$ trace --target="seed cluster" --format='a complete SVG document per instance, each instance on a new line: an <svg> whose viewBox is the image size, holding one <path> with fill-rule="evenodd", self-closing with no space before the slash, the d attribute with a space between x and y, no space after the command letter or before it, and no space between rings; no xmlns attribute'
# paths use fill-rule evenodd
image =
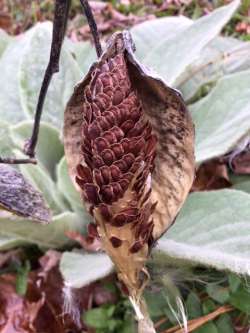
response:
<svg viewBox="0 0 250 333"><path fill-rule="evenodd" d="M152 203L150 199L151 189L151 173L153 172L157 138L152 132L151 124L145 119L142 104L131 84L123 53L118 54L99 64L92 73L89 83L84 90L83 124L82 129L82 146L83 162L77 166L77 174L76 181L82 190L85 199L89 204L89 210L95 218L98 226L98 216L100 216L106 230L109 226L120 228L130 225L132 235L129 247L129 253L138 253L146 243L151 248L153 241L152 232L154 227L152 216L156 203ZM121 239L119 232L117 233L109 233L109 240L113 248L118 248L122 246L124 241L128 242L128 239ZM89 227L89 233L91 237L98 236L97 228L92 223Z"/></svg>

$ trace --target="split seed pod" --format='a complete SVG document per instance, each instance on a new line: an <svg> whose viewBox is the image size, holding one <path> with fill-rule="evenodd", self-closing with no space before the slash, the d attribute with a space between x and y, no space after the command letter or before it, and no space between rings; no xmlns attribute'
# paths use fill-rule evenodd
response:
<svg viewBox="0 0 250 333"><path fill-rule="evenodd" d="M146 261L155 242L167 229L172 223L185 199L193 182L194 172L194 128L189 114L179 93L169 87L158 77L147 70L135 59L133 43L129 32L123 31L112 36L104 53L91 67L83 81L78 84L67 106L65 114L64 136L65 152L70 174L77 188L81 193L89 211L95 220L96 232L99 236L105 250L116 266L119 278L130 297L139 318L143 317L141 303L141 294L148 276L145 266Z"/></svg>

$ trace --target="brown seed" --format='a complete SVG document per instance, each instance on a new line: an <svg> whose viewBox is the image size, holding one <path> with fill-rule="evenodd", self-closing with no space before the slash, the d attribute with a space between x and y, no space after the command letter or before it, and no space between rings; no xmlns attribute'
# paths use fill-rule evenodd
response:
<svg viewBox="0 0 250 333"><path fill-rule="evenodd" d="M113 144L110 148L114 152L115 156L116 159L120 159L124 154L124 150L121 144L122 143L117 143Z"/></svg>
<svg viewBox="0 0 250 333"><path fill-rule="evenodd" d="M104 164L104 163L101 157L97 155L93 155L93 166L97 168L99 168L105 165Z"/></svg>
<svg viewBox="0 0 250 333"><path fill-rule="evenodd" d="M110 242L111 242L113 247L116 248L120 247L122 244L122 240L118 238L113 236L113 237L110 238Z"/></svg>
<svg viewBox="0 0 250 333"><path fill-rule="evenodd" d="M111 175L110 168L107 166L102 166L100 169L101 174L104 181L104 184L109 184L111 181Z"/></svg>
<svg viewBox="0 0 250 333"><path fill-rule="evenodd" d="M104 183L105 185L105 183L100 170L98 169L94 169L93 174L94 181L99 187L103 185Z"/></svg>
<svg viewBox="0 0 250 333"><path fill-rule="evenodd" d="M114 92L113 101L113 105L117 105L121 103L124 97L124 96L123 92L121 88L119 88Z"/></svg>
<svg viewBox="0 0 250 333"><path fill-rule="evenodd" d="M112 218L112 215L108 206L103 203L101 203L98 207L101 214L104 219L108 222L110 222Z"/></svg>
<svg viewBox="0 0 250 333"><path fill-rule="evenodd" d="M127 172L128 170L128 168L126 162L122 159L119 160L114 162L114 165L118 167L121 172Z"/></svg>
<svg viewBox="0 0 250 333"><path fill-rule="evenodd" d="M99 137L101 133L101 129L97 123L95 122L94 122L89 126L88 131L88 139L89 137L92 141L93 140L98 137Z"/></svg>
<svg viewBox="0 0 250 333"><path fill-rule="evenodd" d="M89 223L87 229L88 227L88 235L91 237L98 238L99 236L97 229L97 225L92 223Z"/></svg>
<svg viewBox="0 0 250 333"><path fill-rule="evenodd" d="M103 138L99 137L94 140L94 144L93 144L97 152L100 153L104 150L108 148L109 144L107 140Z"/></svg>
<svg viewBox="0 0 250 333"><path fill-rule="evenodd" d="M115 156L114 152L110 149L105 149L105 150L100 153L102 154L100 154L105 164L107 164L109 167L115 160Z"/></svg>
<svg viewBox="0 0 250 333"><path fill-rule="evenodd" d="M89 168L84 166L80 164L78 166L77 164L77 168L76 166L78 176L86 183L91 183L93 180L92 174Z"/></svg>
<svg viewBox="0 0 250 333"><path fill-rule="evenodd" d="M131 247L129 251L134 254L135 253L139 252L142 248L144 245L145 244L141 241L136 241Z"/></svg>
<svg viewBox="0 0 250 333"><path fill-rule="evenodd" d="M110 185L105 185L103 186L102 187L100 192L101 196L101 197L104 203L111 204L114 200L115 202L116 197L113 191L113 187Z"/></svg>
<svg viewBox="0 0 250 333"><path fill-rule="evenodd" d="M139 209L135 208L129 208L125 210L124 210L120 213L115 216L111 222L111 224L115 226L120 227L128 223L131 223L135 221L139 216Z"/></svg>
<svg viewBox="0 0 250 333"><path fill-rule="evenodd" d="M130 120L126 120L121 126L122 131L126 134L128 131L134 127L134 121L129 119Z"/></svg>
<svg viewBox="0 0 250 333"><path fill-rule="evenodd" d="M86 198L89 202L94 204L95 205L99 204L100 202L99 193L98 195L98 190L97 186L93 184L87 184L89 183L85 184L83 188L84 188L84 193L85 191Z"/></svg>

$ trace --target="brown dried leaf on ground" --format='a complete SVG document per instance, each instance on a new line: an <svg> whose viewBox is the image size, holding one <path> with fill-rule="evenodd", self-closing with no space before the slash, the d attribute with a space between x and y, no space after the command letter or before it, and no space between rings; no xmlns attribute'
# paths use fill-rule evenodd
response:
<svg viewBox="0 0 250 333"><path fill-rule="evenodd" d="M187 322L188 330L190 333L201 327L208 322L211 321L221 315L225 313L226 313L230 312L234 310L234 308L228 305L225 305L220 307L214 311L204 316L191 320L190 320ZM166 330L162 333L182 333L183 331L182 327L180 330L179 326L176 326L174 327Z"/></svg>
<svg viewBox="0 0 250 333"><path fill-rule="evenodd" d="M156 15L150 14L146 14L142 16L138 16L132 13L125 15L118 11L109 3L105 3L94 1L89 1L90 5L92 9L95 19L97 23L99 32L105 34L110 33L117 29L122 29L127 28L148 20L154 19ZM88 25L79 26L79 24L82 20L82 14L78 14L69 24L69 35L73 41L90 39L91 37L90 30Z"/></svg>
<svg viewBox="0 0 250 333"><path fill-rule="evenodd" d="M24 256L23 250L22 248L18 248L18 249L11 250L6 252L1 252L0 255L0 268L9 264L13 262L17 262L21 261L21 260Z"/></svg>
<svg viewBox="0 0 250 333"><path fill-rule="evenodd" d="M44 278L42 279L46 280L48 274L53 268L58 266L60 259L62 254L60 252L53 250L49 250L39 259L39 263L41 267L41 270L39 270L38 275L39 278Z"/></svg>
<svg viewBox="0 0 250 333"><path fill-rule="evenodd" d="M244 175L250 174L250 150L245 150L247 151L244 151L235 157L233 159L231 163L232 168L234 173L236 174L240 174Z"/></svg>
<svg viewBox="0 0 250 333"><path fill-rule="evenodd" d="M221 189L231 187L232 185L229 179L227 166L225 162L222 161L217 159L218 160L213 160L205 163L201 165L198 169L196 173L196 177L192 187L192 191L204 191Z"/></svg>
<svg viewBox="0 0 250 333"><path fill-rule="evenodd" d="M70 174L75 185L80 191L89 211L94 217L96 224L91 230L100 238L104 248L117 267L119 279L123 282L133 303L143 311L144 306L139 299L148 276L144 265L154 243L171 224L188 194L194 178L194 128L189 114L179 93L169 87L159 78L143 67L134 57L134 46L129 33L125 31L113 35L110 40L107 49L92 67L86 77L76 88L68 104L65 114L64 137L65 152ZM139 309L136 315L141 316Z"/></svg>
<svg viewBox="0 0 250 333"><path fill-rule="evenodd" d="M102 246L100 241L98 238L91 236L90 235L86 236L83 235L78 232L72 231L66 231L66 236L77 243L79 243L84 250L90 252L96 252L102 249Z"/></svg>
<svg viewBox="0 0 250 333"><path fill-rule="evenodd" d="M21 173L9 165L1 164L0 167L0 209L3 209L20 216L33 220L46 223L50 222L51 218L51 213L44 200L41 193L37 190L25 179Z"/></svg>
<svg viewBox="0 0 250 333"><path fill-rule="evenodd" d="M71 331L76 333L85 332L86 327L80 322L74 322L70 315L64 313L63 280L58 268L58 264L61 253L54 251L49 251L40 259L41 267L37 270L29 273L28 282L28 288L25 297L21 296L16 293L16 278L14 274L6 274L0 276L0 333L63 333ZM94 291L98 284L96 283L77 291L76 297L81 310L89 309L97 299L101 305L102 300L111 300L111 296L106 294L101 295L98 300L98 291Z"/></svg>
<svg viewBox="0 0 250 333"><path fill-rule="evenodd" d="M249 327L236 326L234 327L235 333L249 333L249 331L250 327L248 326Z"/></svg>
<svg viewBox="0 0 250 333"><path fill-rule="evenodd" d="M7 30L9 30L11 28L12 22L10 15L9 15L6 13L4 13L0 11L0 29Z"/></svg>
<svg viewBox="0 0 250 333"><path fill-rule="evenodd" d="M24 299L22 296L16 294L15 285L15 276L6 274L0 277L0 333L37 333L34 323L40 310L44 303L44 297L42 296L37 297L31 300Z"/></svg>

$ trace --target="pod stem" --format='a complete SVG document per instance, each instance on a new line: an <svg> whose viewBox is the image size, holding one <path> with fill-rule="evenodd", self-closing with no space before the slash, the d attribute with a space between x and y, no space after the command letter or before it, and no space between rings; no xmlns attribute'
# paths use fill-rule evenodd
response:
<svg viewBox="0 0 250 333"><path fill-rule="evenodd" d="M129 297L131 303L136 314L136 318L138 322L138 333L156 333L153 322L152 321L149 315L146 303L144 299L142 298L141 297L139 301L134 299L133 297Z"/></svg>
<svg viewBox="0 0 250 333"><path fill-rule="evenodd" d="M102 49L100 41L99 33L98 32L97 25L94 18L91 8L87 0L80 0L80 2L84 10L85 15L87 19L93 39L96 51L97 56L100 57L102 53Z"/></svg>

